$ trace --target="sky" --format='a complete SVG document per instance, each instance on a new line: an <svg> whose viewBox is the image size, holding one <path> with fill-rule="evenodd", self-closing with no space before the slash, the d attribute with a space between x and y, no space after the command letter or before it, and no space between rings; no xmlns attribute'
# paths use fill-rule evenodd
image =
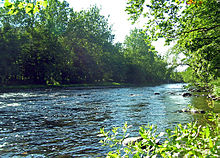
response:
<svg viewBox="0 0 220 158"><path fill-rule="evenodd" d="M105 16L107 18L109 15L109 24L112 25L113 33L115 36L115 42L121 42L121 44L124 40L126 35L129 35L131 29L134 29L135 27L139 28L143 26L144 25L140 23L133 25L132 26L131 21L128 20L129 16L125 11L126 7L126 4L127 0L67 0L72 8L76 11L85 10L91 7L92 6L97 5L97 7L101 8L101 10L100 14ZM170 47L168 46L164 46L164 39L160 39L156 42L151 43L154 45L156 49L161 55L165 54Z"/></svg>

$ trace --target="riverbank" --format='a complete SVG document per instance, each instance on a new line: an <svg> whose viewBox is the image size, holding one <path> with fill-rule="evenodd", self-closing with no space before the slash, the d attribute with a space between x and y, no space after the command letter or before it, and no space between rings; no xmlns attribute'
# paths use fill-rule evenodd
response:
<svg viewBox="0 0 220 158"><path fill-rule="evenodd" d="M73 84L55 85L37 85L33 84L21 85L1 85L0 87L0 91L8 90L23 89L30 89L53 88L76 88L82 89L86 88L90 89L97 88L113 88L132 87L136 86L134 87L141 86L139 87L150 86L156 86L161 84L163 83L156 83L158 84L153 83L137 84L126 83L108 82L98 82L100 83L95 83Z"/></svg>
<svg viewBox="0 0 220 158"><path fill-rule="evenodd" d="M86 84L72 84L56 85L36 85L32 84L22 85L2 85L0 88L0 90L4 90L17 89L30 89L47 88L65 88L69 87L78 88L84 88L101 87L117 87L128 86L132 86L132 84L123 83L109 82L102 82L102 83Z"/></svg>

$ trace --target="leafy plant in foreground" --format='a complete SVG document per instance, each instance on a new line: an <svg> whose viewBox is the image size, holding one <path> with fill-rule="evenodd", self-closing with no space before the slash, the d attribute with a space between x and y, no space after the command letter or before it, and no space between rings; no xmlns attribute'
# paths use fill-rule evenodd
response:
<svg viewBox="0 0 220 158"><path fill-rule="evenodd" d="M219 77L214 81L212 82L213 86L213 95L217 96L215 97L220 97L220 77Z"/></svg>
<svg viewBox="0 0 220 158"><path fill-rule="evenodd" d="M189 123L185 125L179 124L172 130L168 128L165 132L157 133L157 126L149 125L140 127L139 133L141 137L141 141L131 142L124 146L122 145L124 140L129 136L126 133L128 128L127 123L121 128L115 127L110 131L106 131L103 129L100 130L101 135L104 136L104 139L100 141L104 146L108 146L113 149L107 155L108 158L131 157L131 156L136 158L143 157L156 157L160 156L165 157L218 157L220 154L219 150L220 146L219 135L219 130L218 126L219 122L219 118L217 114L210 113L206 115L208 116L210 121L214 124L213 126L209 125L202 126L197 124L197 122L193 123Z"/></svg>

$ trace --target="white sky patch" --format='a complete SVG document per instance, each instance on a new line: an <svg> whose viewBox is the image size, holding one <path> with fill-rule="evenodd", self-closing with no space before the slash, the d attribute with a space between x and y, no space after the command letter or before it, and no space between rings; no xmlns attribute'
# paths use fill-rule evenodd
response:
<svg viewBox="0 0 220 158"><path fill-rule="evenodd" d="M152 43L153 47L154 45L156 50L157 51L162 55L164 56L167 52L174 44L175 43L171 43L171 45L167 46L168 45L164 46L165 44L165 39L161 38L156 41L153 41Z"/></svg>
<svg viewBox="0 0 220 158"><path fill-rule="evenodd" d="M112 28L113 30L113 34L115 34L115 42L123 42L126 35L128 35L131 29L135 27L131 25L131 21L128 21L129 15L125 12L126 6L126 0L67 0L70 4L71 7L73 7L73 9L77 11L89 9L91 7L95 5L97 5L97 7L101 8L101 12L100 14L105 16L105 17L109 19L109 23L109 24L113 26Z"/></svg>

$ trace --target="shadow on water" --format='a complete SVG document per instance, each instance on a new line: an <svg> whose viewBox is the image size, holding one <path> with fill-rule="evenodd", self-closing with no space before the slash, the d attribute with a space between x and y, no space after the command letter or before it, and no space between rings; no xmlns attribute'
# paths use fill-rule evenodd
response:
<svg viewBox="0 0 220 158"><path fill-rule="evenodd" d="M109 150L98 143L100 139L97 135L100 129L104 127L107 130L114 126L122 126L127 121L129 125L132 125L132 129L129 129L131 136L136 136L140 125L156 124L159 131L163 131L167 128L171 128L179 123L187 123L197 119L202 121L202 115L194 115L187 113L177 113L177 111L188 106L188 104L192 104L199 108L206 108L208 103L205 98L197 97L186 98L182 97L183 89L183 84L169 84L153 87L140 87L118 88L94 89L57 89L46 90L42 89L36 90L22 90L14 92L0 93L0 156L5 157L55 157L63 155L75 157L95 157L102 156ZM219 105L215 110L219 110Z"/></svg>

